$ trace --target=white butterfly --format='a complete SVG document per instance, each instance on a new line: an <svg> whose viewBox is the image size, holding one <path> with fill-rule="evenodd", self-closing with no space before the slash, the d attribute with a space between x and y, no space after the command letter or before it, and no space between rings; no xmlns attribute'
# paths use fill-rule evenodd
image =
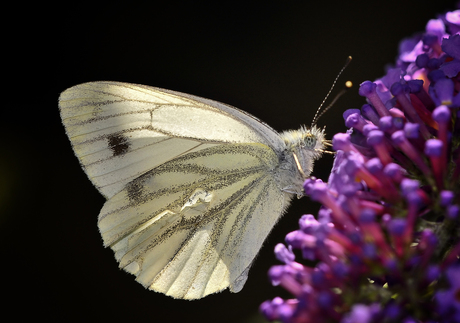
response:
<svg viewBox="0 0 460 323"><path fill-rule="evenodd" d="M91 181L107 199L99 215L98 224L105 245L112 248L121 268L136 276L136 280L149 289L177 298L196 299L230 288L232 292L240 292L247 279L249 269L265 238L286 209L294 195L303 195L302 183L312 170L313 162L320 157L325 143L323 130L313 127L279 133L249 114L228 105L192 95L147 86L115 82L92 82L75 86L64 91L59 98L61 116L75 153Z"/></svg>

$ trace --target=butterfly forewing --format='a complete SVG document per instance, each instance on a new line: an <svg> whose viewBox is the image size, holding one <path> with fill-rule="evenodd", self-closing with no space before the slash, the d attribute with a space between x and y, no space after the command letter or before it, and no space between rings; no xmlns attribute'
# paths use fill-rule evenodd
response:
<svg viewBox="0 0 460 323"><path fill-rule="evenodd" d="M262 143L275 147L280 147L282 142L276 132L253 117L236 109L211 100L151 87L115 82L90 82L72 87L61 94L59 102L63 122L74 149L89 177L105 197L110 197L119 191L131 180L162 163L193 149L197 150L207 148L202 144L223 143ZM259 123L259 128L256 132L251 125ZM166 141L175 139L174 143Z"/></svg>

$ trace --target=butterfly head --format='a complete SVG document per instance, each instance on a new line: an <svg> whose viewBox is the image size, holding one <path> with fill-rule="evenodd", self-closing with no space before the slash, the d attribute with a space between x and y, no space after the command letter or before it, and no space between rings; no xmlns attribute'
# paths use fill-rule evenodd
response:
<svg viewBox="0 0 460 323"><path fill-rule="evenodd" d="M325 146L329 144L325 138L325 130L314 126L311 128L302 127L298 130L294 131L286 131L280 134L286 146L286 151L287 155L291 156L296 165L297 171L303 179L307 178L310 174L315 160L319 158L325 150Z"/></svg>
<svg viewBox="0 0 460 323"><path fill-rule="evenodd" d="M298 130L291 130L281 133L281 136L286 145L287 150L296 150L300 149L315 152L321 154L327 144L327 140L325 140L325 134L324 129L321 129L315 126L309 129L303 126Z"/></svg>

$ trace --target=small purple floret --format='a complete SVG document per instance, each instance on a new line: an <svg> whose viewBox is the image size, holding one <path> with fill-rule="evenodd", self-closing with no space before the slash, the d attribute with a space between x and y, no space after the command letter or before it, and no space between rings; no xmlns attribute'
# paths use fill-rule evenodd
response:
<svg viewBox="0 0 460 323"><path fill-rule="evenodd" d="M358 109L348 109L344 111L342 115L344 120L346 120L348 117L349 116L353 114L360 114L360 110Z"/></svg>
<svg viewBox="0 0 460 323"><path fill-rule="evenodd" d="M398 182L401 180L405 172L404 171L400 165L394 163L390 163L384 167L384 174L386 175L395 181Z"/></svg>
<svg viewBox="0 0 460 323"><path fill-rule="evenodd" d="M416 65L420 68L425 68L429 60L429 56L428 55L424 53L425 54L418 55L416 59Z"/></svg>
<svg viewBox="0 0 460 323"><path fill-rule="evenodd" d="M451 219L457 219L460 214L460 206L458 205L450 205L447 209L447 216Z"/></svg>
<svg viewBox="0 0 460 323"><path fill-rule="evenodd" d="M294 252L293 254L292 249L289 245L289 248L288 248L283 244L280 243L275 246L275 255L277 259L286 264L288 264L293 261L294 261L295 257Z"/></svg>
<svg viewBox="0 0 460 323"><path fill-rule="evenodd" d="M402 84L398 82L392 85L390 89L391 93L395 96L403 94L409 93L409 88L406 84Z"/></svg>
<svg viewBox="0 0 460 323"><path fill-rule="evenodd" d="M450 205L452 202L454 198L454 192L452 191L444 190L440 192L440 204L442 207L446 207Z"/></svg>
<svg viewBox="0 0 460 323"><path fill-rule="evenodd" d="M374 83L370 81L366 81L362 83L361 84L359 90L359 95L365 97L366 97L375 92L377 85Z"/></svg>
<svg viewBox="0 0 460 323"><path fill-rule="evenodd" d="M443 38L441 48L442 46L443 51L453 58L458 59L460 59L460 34L455 34L457 35L453 35L448 38Z"/></svg>
<svg viewBox="0 0 460 323"><path fill-rule="evenodd" d="M374 130L378 130L378 127L374 124L368 124L363 127L363 134L364 136L368 136L371 131ZM378 122L379 118L378 120L377 118L377 124Z"/></svg>
<svg viewBox="0 0 460 323"><path fill-rule="evenodd" d="M431 89L432 96L437 104L438 105L448 105L452 104L453 97L454 91L454 84L451 79L443 78L438 80L437 80Z"/></svg>
<svg viewBox="0 0 460 323"><path fill-rule="evenodd" d="M428 77L431 82L435 82L446 77L446 76L442 70L436 69L428 73Z"/></svg>
<svg viewBox="0 0 460 323"><path fill-rule="evenodd" d="M385 116L380 118L378 126L380 130L385 131L385 132L390 131L393 127L393 123L392 121L393 117L389 116Z"/></svg>
<svg viewBox="0 0 460 323"><path fill-rule="evenodd" d="M310 196L312 200L316 201L320 201L323 197L323 196L327 194L328 188L326 183L315 183L315 184L311 186L310 192Z"/></svg>
<svg viewBox="0 0 460 323"><path fill-rule="evenodd" d="M404 232L406 227L406 220L401 218L396 218L398 219L392 219L388 224L388 231L394 235L399 236L403 235Z"/></svg>
<svg viewBox="0 0 460 323"><path fill-rule="evenodd" d="M347 146L348 148L350 144L350 135L348 134L341 133L334 135L332 142L333 144L333 149L336 150L346 150Z"/></svg>
<svg viewBox="0 0 460 323"><path fill-rule="evenodd" d="M423 199L421 195L417 192L411 192L406 195L406 198L409 204L415 205L418 206L423 206Z"/></svg>
<svg viewBox="0 0 460 323"><path fill-rule="evenodd" d="M408 87L409 85L410 93L419 93L423 88L423 80L415 79L417 80L411 80L407 82Z"/></svg>
<svg viewBox="0 0 460 323"><path fill-rule="evenodd" d="M383 168L383 165L380 159L378 158L373 158L366 162L366 169L368 169L371 174L375 174L381 172Z"/></svg>
<svg viewBox="0 0 460 323"><path fill-rule="evenodd" d="M407 122L404 126L404 133L406 137L407 138L414 139L419 138L420 132L419 134L420 124Z"/></svg>
<svg viewBox="0 0 460 323"><path fill-rule="evenodd" d="M406 195L419 189L420 185L420 183L419 181L406 178L401 181L401 190L404 195Z"/></svg>
<svg viewBox="0 0 460 323"><path fill-rule="evenodd" d="M382 143L385 137L383 132L379 130L373 130L369 132L367 140L367 143L372 146Z"/></svg>
<svg viewBox="0 0 460 323"><path fill-rule="evenodd" d="M433 110L432 116L435 121L441 123L445 123L451 120L451 112L450 110L447 106L443 105L442 105Z"/></svg>
<svg viewBox="0 0 460 323"><path fill-rule="evenodd" d="M398 130L393 133L391 137L393 141L396 145L399 145L405 142L406 140L406 138L404 134L404 131L400 130Z"/></svg>
<svg viewBox="0 0 460 323"><path fill-rule="evenodd" d="M376 214L374 210L370 209L363 209L360 214L359 221L365 224L373 223L374 222L376 218Z"/></svg>
<svg viewBox="0 0 460 323"><path fill-rule="evenodd" d="M441 140L435 139L430 139L426 141L425 146L424 152L427 156L434 157L440 157L442 153L443 143Z"/></svg>

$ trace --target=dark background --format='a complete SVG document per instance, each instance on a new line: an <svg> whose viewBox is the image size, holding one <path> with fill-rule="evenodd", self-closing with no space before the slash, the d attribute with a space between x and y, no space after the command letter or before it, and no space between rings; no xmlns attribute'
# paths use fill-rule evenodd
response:
<svg viewBox="0 0 460 323"><path fill-rule="evenodd" d="M352 80L356 86L334 106L317 124L327 126L328 137L345 130L341 114L347 108L359 108L365 101L357 95L358 85L365 80L372 80L383 75L385 65L394 61L400 40L424 29L426 22L437 14L454 8L455 1L336 1L318 2L267 2L263 4L217 1L213 3L197 2L193 4L145 2L114 2L106 6L76 2L50 6L22 4L4 13L4 19L13 18L4 29L3 50L8 56L3 61L3 103L0 130L2 150L0 157L0 244L3 285L1 289L8 301L2 301L3 316L11 310L17 320L46 319L53 321L96 321L213 322L263 322L257 311L259 304L278 295L288 297L281 288L271 286L267 278L267 270L276 263L272 248L289 232L296 229L298 218L305 213L316 213L319 206L305 198L296 201L270 235L251 271L246 285L240 293L232 294L227 291L196 301L177 300L146 290L129 275L118 269L111 250L103 248L96 221L104 200L86 177L72 151L59 117L57 101L60 92L79 83L98 80L112 80L144 84L193 94L227 103L254 114L279 131L310 124L314 114L348 55L354 57L340 81ZM332 164L332 156L325 156L316 164L314 174L325 180Z"/></svg>

